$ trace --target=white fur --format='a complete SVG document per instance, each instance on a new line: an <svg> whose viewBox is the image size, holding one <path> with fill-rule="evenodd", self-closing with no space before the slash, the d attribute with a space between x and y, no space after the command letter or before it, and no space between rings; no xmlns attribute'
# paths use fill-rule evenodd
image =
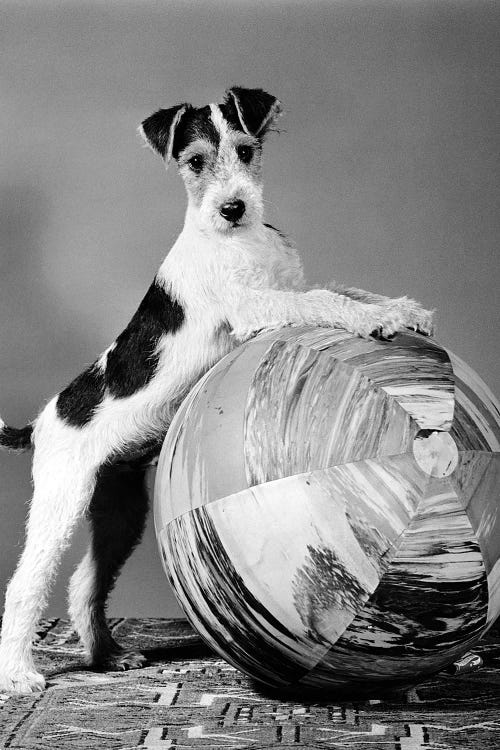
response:
<svg viewBox="0 0 500 750"><path fill-rule="evenodd" d="M159 365L151 382L131 396L118 399L107 394L90 422L82 428L71 427L57 416L55 398L48 404L35 422L33 473L34 486L24 551L7 591L0 649L0 690L26 692L42 689L45 682L34 666L31 650L33 633L46 601L63 550L68 545L75 523L87 510L95 488L97 470L108 459L147 439L163 435L181 398L199 377L234 346L260 330L286 325L311 324L342 327L365 336L378 327L386 336L405 326L430 330L432 315L410 300L366 296L366 301L351 298L347 293L319 289L305 291L302 267L296 250L276 232L262 225L263 203L259 169L249 170L240 165L234 148L240 138L253 140L250 134L235 133L227 125L218 107L212 104L212 118L222 138L212 178L199 202L193 189L188 188L188 206L183 230L159 269L157 278L183 307L186 319L177 333L165 335L158 343ZM92 633L89 604L95 584L95 566L89 551L73 576L70 588L70 613L87 649L91 647ZM218 212L222 203L240 197L246 204L245 220L240 227L230 227ZM102 369L113 345L100 356ZM172 148L174 123L169 143Z"/></svg>
<svg viewBox="0 0 500 750"><path fill-rule="evenodd" d="M228 124L224 117L223 118L222 112L218 104L210 103L211 118L213 123L221 138L221 141L230 137L231 132Z"/></svg>

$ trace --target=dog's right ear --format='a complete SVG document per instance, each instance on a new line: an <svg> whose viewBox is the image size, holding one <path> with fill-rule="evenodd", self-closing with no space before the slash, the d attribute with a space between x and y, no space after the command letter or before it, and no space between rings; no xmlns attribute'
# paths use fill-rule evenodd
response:
<svg viewBox="0 0 500 750"><path fill-rule="evenodd" d="M138 130L145 142L150 147L162 157L167 166L171 158L173 150L176 129L177 129L183 116L190 105L186 104L181 104L167 109L161 109L143 121Z"/></svg>

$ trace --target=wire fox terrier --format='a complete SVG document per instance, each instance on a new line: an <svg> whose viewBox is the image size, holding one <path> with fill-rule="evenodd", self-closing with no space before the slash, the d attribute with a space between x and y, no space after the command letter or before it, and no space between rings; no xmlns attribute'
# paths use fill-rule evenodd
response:
<svg viewBox="0 0 500 750"><path fill-rule="evenodd" d="M69 613L92 666L109 669L127 669L143 665L143 655L123 650L112 637L105 618L106 600L121 568L143 533L148 503L144 480L148 456L157 452L173 414L192 384L227 352L257 332L282 326L310 324L343 328L365 337L375 332L387 338L405 326L430 335L433 315L408 298L391 299L356 289L305 289L301 263L295 249L279 231L263 222L261 154L264 137L280 113L280 101L263 91L233 87L226 92L223 103L199 107L183 104L158 111L143 122L140 131L146 143L167 163L174 157L187 189L188 203L184 227L127 327L93 364L50 401L33 423L19 430L0 423L0 445L17 451L34 447L33 468L34 495L31 502L24 550L7 589L0 647L0 690L26 693L43 689L45 682L32 661L32 640L63 551L79 518L88 516L92 536L87 552L70 580Z"/></svg>

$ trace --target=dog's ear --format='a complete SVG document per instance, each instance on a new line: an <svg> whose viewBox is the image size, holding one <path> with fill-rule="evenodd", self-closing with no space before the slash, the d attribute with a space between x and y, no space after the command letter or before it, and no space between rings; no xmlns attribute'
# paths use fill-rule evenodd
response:
<svg viewBox="0 0 500 750"><path fill-rule="evenodd" d="M181 104L167 109L162 109L153 114L143 121L138 130L140 134L148 145L162 157L168 165L172 155L176 130L179 126L183 117L190 105L186 104Z"/></svg>
<svg viewBox="0 0 500 750"><path fill-rule="evenodd" d="M279 100L261 89L249 89L238 87L232 87L225 92L225 102L229 104L233 103L237 114L238 119L244 131L248 134L262 139L266 133L281 113L282 109Z"/></svg>

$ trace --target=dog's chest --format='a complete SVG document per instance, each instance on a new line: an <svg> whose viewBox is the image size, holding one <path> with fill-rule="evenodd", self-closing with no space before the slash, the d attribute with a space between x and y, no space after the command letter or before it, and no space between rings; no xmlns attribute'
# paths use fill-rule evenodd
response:
<svg viewBox="0 0 500 750"><path fill-rule="evenodd" d="M217 311L224 308L226 300L230 301L233 293L241 295L245 289L282 289L299 288L303 283L302 266L296 250L288 245L278 233L263 226L253 231L238 235L213 238L195 232L190 228L185 228L162 265L160 274L178 299L184 304L187 314L203 311L203 318L213 317L217 327L223 321L217 319Z"/></svg>

